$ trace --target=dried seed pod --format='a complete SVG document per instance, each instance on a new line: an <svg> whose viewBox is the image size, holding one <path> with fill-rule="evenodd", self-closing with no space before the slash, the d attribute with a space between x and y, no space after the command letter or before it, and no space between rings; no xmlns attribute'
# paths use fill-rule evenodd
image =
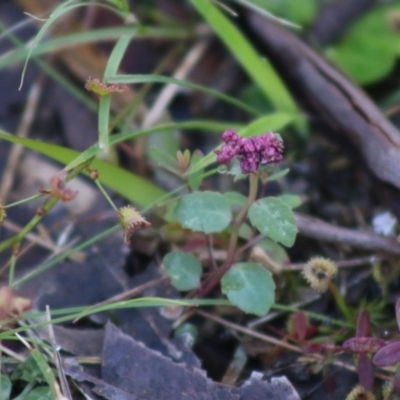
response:
<svg viewBox="0 0 400 400"><path fill-rule="evenodd" d="M327 290L329 282L333 279L337 272L337 266L332 260L325 258L320 257L316 257L309 260L305 266L303 270L303 275L312 288L318 291L322 292Z"/></svg>

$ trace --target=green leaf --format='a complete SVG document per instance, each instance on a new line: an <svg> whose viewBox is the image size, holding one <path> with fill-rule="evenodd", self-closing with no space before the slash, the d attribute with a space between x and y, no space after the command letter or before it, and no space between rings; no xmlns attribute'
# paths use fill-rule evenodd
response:
<svg viewBox="0 0 400 400"><path fill-rule="evenodd" d="M249 224L245 223L244 223L240 226L239 233L239 237L246 240L246 241L251 240L254 236L254 230Z"/></svg>
<svg viewBox="0 0 400 400"><path fill-rule="evenodd" d="M0 376L0 399L8 400L10 395L12 386L10 381L8 377L2 374Z"/></svg>
<svg viewBox="0 0 400 400"><path fill-rule="evenodd" d="M279 196L279 200L280 200L290 208L293 209L299 207L302 203L300 196L292 194L284 194Z"/></svg>
<svg viewBox="0 0 400 400"><path fill-rule="evenodd" d="M91 166L99 171L99 178L100 182L112 189L127 199L143 207L148 207L166 195L165 191L139 176L131 173L121 168L101 160L95 160ZM21 144L26 147L35 150L60 162L66 164L74 160L74 165L78 165L75 160L83 154L73 150L64 147L26 138L19 138L0 131L0 139L4 139L12 142ZM98 153L93 148L93 157ZM88 160L85 156L82 160Z"/></svg>
<svg viewBox="0 0 400 400"><path fill-rule="evenodd" d="M39 350L35 348L31 351L31 355L35 361L44 378L55 396L56 393L55 388L55 377L51 368L46 360Z"/></svg>
<svg viewBox="0 0 400 400"><path fill-rule="evenodd" d="M277 16L284 18L292 23L303 25L312 21L318 9L316 0L268 0L245 0L244 4L249 3L262 9L269 13L273 13L275 17Z"/></svg>
<svg viewBox="0 0 400 400"><path fill-rule="evenodd" d="M260 199L251 205L248 215L252 225L260 231L264 235L276 242L278 242L288 247L292 246L294 244L297 232L297 228L294 216L290 208L278 198L270 197L268 198Z"/></svg>
<svg viewBox="0 0 400 400"><path fill-rule="evenodd" d="M260 316L266 315L274 302L275 294L275 286L271 273L259 264L255 263L247 262L234 265L223 277L221 281L221 285L222 291L232 303L246 313L251 313Z"/></svg>
<svg viewBox="0 0 400 400"><path fill-rule="evenodd" d="M232 216L231 210L227 201L222 194L205 190L204 192L196 192L182 197L175 211L175 219L180 222L183 227L196 231L200 231L209 234L223 231L230 224Z"/></svg>
<svg viewBox="0 0 400 400"><path fill-rule="evenodd" d="M240 135L244 137L254 136L258 136L264 133L267 133L271 131L276 131L282 129L287 126L294 121L296 116L292 114L280 112L272 113L268 115L261 117L253 121L243 129L240 130Z"/></svg>
<svg viewBox="0 0 400 400"><path fill-rule="evenodd" d="M34 384L38 382L41 383L44 379L43 375L38 367L36 361L30 353L25 362L17 366L12 373L11 378L13 381L17 380L21 380L26 382L29 384Z"/></svg>
<svg viewBox="0 0 400 400"><path fill-rule="evenodd" d="M195 344L199 335L198 329L195 324L189 323L184 323L180 325L175 329L174 333L174 337L180 337L184 338L186 343L191 347Z"/></svg>
<svg viewBox="0 0 400 400"><path fill-rule="evenodd" d="M398 53L400 38L400 33L391 27L390 20L391 12L394 15L400 11L400 6L396 4L384 6L375 7L356 21L351 27L341 41L328 54L331 58L350 74L357 82L364 85L373 83L387 75L394 67Z"/></svg>
<svg viewBox="0 0 400 400"><path fill-rule="evenodd" d="M49 387L37 387L28 393L24 395L23 399L26 400L54 400L55 398L51 391Z"/></svg>
<svg viewBox="0 0 400 400"><path fill-rule="evenodd" d="M178 251L169 253L164 257L163 261L167 274L171 281L171 284L177 289L181 291L187 291L199 287L202 268L200 261L196 257L189 253L179 252Z"/></svg>
<svg viewBox="0 0 400 400"><path fill-rule="evenodd" d="M228 191L230 192L225 192L223 195L227 200L231 207L237 207L237 208L241 207L245 204L247 197L242 194L238 192L234 191Z"/></svg>
<svg viewBox="0 0 400 400"><path fill-rule="evenodd" d="M204 176L204 169L200 169L198 170L193 172L189 172L187 175L189 186L192 191L194 191L198 190L203 180ZM188 169L190 170L190 169L192 165L196 165L204 156L200 151L197 150L193 152Z"/></svg>
<svg viewBox="0 0 400 400"><path fill-rule="evenodd" d="M107 0L108 2L112 4L116 7L120 9L122 11L127 13L129 12L129 8L128 1L126 0Z"/></svg>
<svg viewBox="0 0 400 400"><path fill-rule="evenodd" d="M164 150L158 147L150 147L148 153L149 157L154 163L175 175L179 175L179 167L177 158L172 156Z"/></svg>
<svg viewBox="0 0 400 400"><path fill-rule="evenodd" d="M335 52L328 53L334 61L338 64L355 80L360 84L364 85L371 84L381 79L389 73L394 67L397 56L394 50L382 45L382 41L378 38L367 35L362 38L352 38L346 41L338 47ZM384 40L388 40L386 37Z"/></svg>
<svg viewBox="0 0 400 400"><path fill-rule="evenodd" d="M264 250L272 260L281 265L284 266L288 265L290 262L290 260L286 251L284 247L268 238L264 237L261 241L257 243L257 246Z"/></svg>
<svg viewBox="0 0 400 400"><path fill-rule="evenodd" d="M290 169L288 168L286 168L282 170L277 171L279 172L274 172L270 175L268 175L267 180L267 182L271 182L277 180L278 180L287 175L290 171Z"/></svg>

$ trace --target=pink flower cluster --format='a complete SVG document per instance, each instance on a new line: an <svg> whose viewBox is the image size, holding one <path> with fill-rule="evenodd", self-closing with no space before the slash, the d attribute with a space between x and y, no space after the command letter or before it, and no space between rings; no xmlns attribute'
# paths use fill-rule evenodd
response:
<svg viewBox="0 0 400 400"><path fill-rule="evenodd" d="M238 156L240 163L243 174L256 173L260 165L274 164L282 161L283 157L284 144L280 136L275 134L272 132L248 138L241 137L232 129L223 132L222 139L225 143L220 150L215 150L217 157L217 161L221 163L228 163L233 157Z"/></svg>

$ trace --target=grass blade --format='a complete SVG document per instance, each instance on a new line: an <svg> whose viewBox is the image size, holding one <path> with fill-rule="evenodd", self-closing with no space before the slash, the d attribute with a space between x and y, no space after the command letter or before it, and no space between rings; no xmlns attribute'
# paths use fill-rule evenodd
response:
<svg viewBox="0 0 400 400"><path fill-rule="evenodd" d="M250 77L260 88L273 105L279 110L293 113L298 111L296 104L290 94L270 63L266 60L261 58L249 42L227 17L226 17L208 0L191 0L191 2L197 10L207 21Z"/></svg>
<svg viewBox="0 0 400 400"><path fill-rule="evenodd" d="M136 75L121 75L110 77L107 81L107 83L125 84L150 83L161 83L174 84L200 91L209 95L220 99L241 109L242 109L251 115L256 116L260 114L259 112L246 104L234 98L216 90L184 80L182 80L166 76L149 74L143 75L138 74Z"/></svg>

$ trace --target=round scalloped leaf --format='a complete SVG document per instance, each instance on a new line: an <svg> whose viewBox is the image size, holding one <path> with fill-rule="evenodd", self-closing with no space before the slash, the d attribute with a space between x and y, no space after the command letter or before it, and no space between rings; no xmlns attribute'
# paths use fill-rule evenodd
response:
<svg viewBox="0 0 400 400"><path fill-rule="evenodd" d="M294 244L297 233L297 228L294 215L290 208L281 200L273 197L261 199L252 204L249 210L249 217L251 224L263 234L271 239L284 245L290 247Z"/></svg>
<svg viewBox="0 0 400 400"><path fill-rule="evenodd" d="M229 191L231 192L225 192L223 195L226 199L231 207L235 207L240 208L244 205L247 199L244 195L238 192L234 191Z"/></svg>
<svg viewBox="0 0 400 400"><path fill-rule="evenodd" d="M284 247L268 238L264 237L261 241L258 242L256 246L261 247L262 250L265 251L272 260L281 265L284 266L288 265L290 262L289 257Z"/></svg>
<svg viewBox="0 0 400 400"><path fill-rule="evenodd" d="M221 232L228 226L231 221L232 216L230 207L228 202L222 194L205 190L204 192L195 192L182 197L175 211L175 219L180 222L183 227L196 231L200 231L207 234Z"/></svg>
<svg viewBox="0 0 400 400"><path fill-rule="evenodd" d="M170 279L172 285L177 289L181 291L187 291L199 287L202 268L200 261L196 257L189 253L179 252L171 252L164 257L163 261L167 274Z"/></svg>
<svg viewBox="0 0 400 400"><path fill-rule="evenodd" d="M259 264L250 262L240 263L234 265L230 269L223 277L221 281L222 292L226 295L231 303L236 306L244 312L262 316L266 315L274 302L275 294L275 286L271 273Z"/></svg>
<svg viewBox="0 0 400 400"><path fill-rule="evenodd" d="M349 29L338 44L329 52L329 56L344 69L349 73L349 75L359 83L364 85L373 83L381 79L391 71L395 65L399 50L399 42L400 34L395 25L396 16L400 9L399 4L386 5L388 6L375 7L356 21Z"/></svg>
<svg viewBox="0 0 400 400"><path fill-rule="evenodd" d="M291 209L293 209L299 207L302 203L300 196L287 193L289 194L284 194L279 196L279 200L280 200L284 203Z"/></svg>
<svg viewBox="0 0 400 400"><path fill-rule="evenodd" d="M386 76L393 68L397 59L396 49L383 45L392 39L388 38L382 38L365 34L365 38L361 37L349 37L334 50L329 53L332 59L352 77L356 81L362 85L372 84Z"/></svg>

